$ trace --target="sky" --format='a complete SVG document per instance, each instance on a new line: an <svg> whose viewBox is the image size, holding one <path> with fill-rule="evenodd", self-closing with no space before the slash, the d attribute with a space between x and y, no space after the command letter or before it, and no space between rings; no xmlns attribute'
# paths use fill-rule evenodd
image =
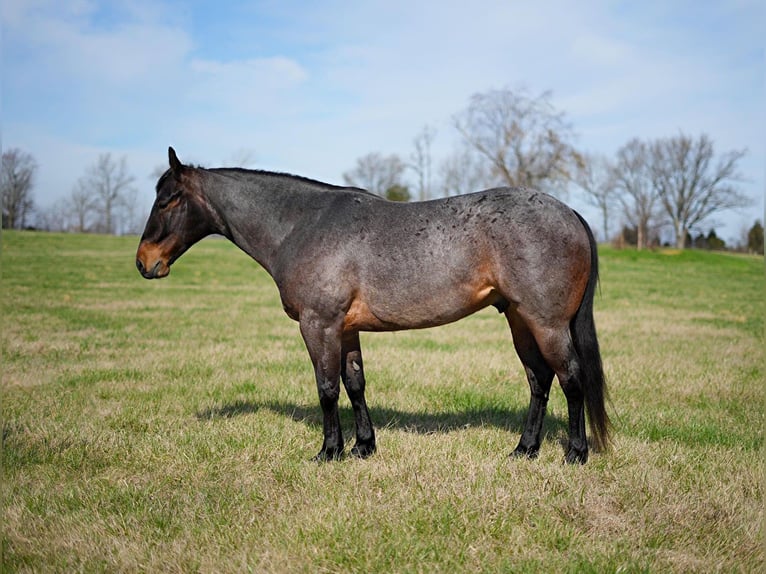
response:
<svg viewBox="0 0 766 574"><path fill-rule="evenodd" d="M437 130L431 154L436 165L455 150L460 138L451 122L475 94L495 89L525 89L534 95L550 89L554 106L573 124L578 150L610 156L631 139L709 134L718 153L748 149L739 165L743 180L740 189L753 199L750 207L715 217L717 234L732 243L763 214L766 180L766 100L764 96L766 3L761 0L649 0L642 2L539 0L446 0L324 1L292 0L215 2L168 0L2 0L2 52L1 141L3 149L19 148L33 155L39 166L33 197L43 207L69 195L78 180L103 152L126 160L146 212L153 201L156 169L167 164L167 147L173 145L182 161L212 167L248 163L248 167L288 172L338 184L360 157L372 152L410 157L414 139L426 124ZM566 200L598 226L598 218L573 188Z"/></svg>

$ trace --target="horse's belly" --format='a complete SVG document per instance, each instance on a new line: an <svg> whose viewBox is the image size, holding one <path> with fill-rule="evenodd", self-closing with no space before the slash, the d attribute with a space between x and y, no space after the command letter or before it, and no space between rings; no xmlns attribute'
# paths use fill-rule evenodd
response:
<svg viewBox="0 0 766 574"><path fill-rule="evenodd" d="M389 297L368 299L360 297L353 301L346 315L344 323L346 330L367 331L386 331L425 328L442 325L459 320L497 301L499 296L491 286L487 285L476 289L462 289L447 293L392 293Z"/></svg>

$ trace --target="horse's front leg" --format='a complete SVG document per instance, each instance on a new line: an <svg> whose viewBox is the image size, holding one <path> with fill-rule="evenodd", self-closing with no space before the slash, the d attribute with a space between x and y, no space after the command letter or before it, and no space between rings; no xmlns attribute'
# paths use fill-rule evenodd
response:
<svg viewBox="0 0 766 574"><path fill-rule="evenodd" d="M362 357L358 332L344 334L342 346L342 366L341 375L344 386L351 402L354 413L356 430L356 442L350 453L354 456L365 458L373 454L376 449L375 435L365 399L365 381Z"/></svg>
<svg viewBox="0 0 766 574"><path fill-rule="evenodd" d="M324 438L321 450L315 458L320 461L341 459L343 453L344 445L339 416L338 405L340 378L342 322L325 320L311 312L305 312L300 319L300 329L314 366L319 399L323 414L323 430Z"/></svg>

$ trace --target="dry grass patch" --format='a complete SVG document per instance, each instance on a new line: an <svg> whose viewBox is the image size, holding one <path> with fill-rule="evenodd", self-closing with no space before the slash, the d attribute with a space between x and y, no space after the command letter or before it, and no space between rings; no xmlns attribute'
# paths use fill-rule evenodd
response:
<svg viewBox="0 0 766 574"><path fill-rule="evenodd" d="M12 233L3 236L4 371L2 385L4 566L8 571L319 572L536 572L540 570L590 572L758 572L763 570L763 302L753 296L765 286L761 265L753 259L603 252L602 296L597 302L597 319L615 414L616 447L612 453L594 455L585 467L562 466L567 406L558 387L553 391L539 460L509 460L527 411L528 389L504 319L491 309L439 330L362 336L371 415L378 428L379 451L370 460L318 465L309 460L320 447L321 421L310 364L296 325L283 316L277 292L264 273L233 247L221 241L203 241L180 260L166 282L142 282L132 265L136 240ZM341 413L347 442L353 443L353 415L344 396ZM87 268L91 279L80 277L76 268ZM215 259L217 275L204 264Z"/></svg>

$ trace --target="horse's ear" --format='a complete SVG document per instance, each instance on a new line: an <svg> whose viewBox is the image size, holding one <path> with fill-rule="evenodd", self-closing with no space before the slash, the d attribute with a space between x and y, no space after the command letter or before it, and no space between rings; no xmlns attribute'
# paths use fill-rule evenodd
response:
<svg viewBox="0 0 766 574"><path fill-rule="evenodd" d="M169 163L171 170L176 174L178 174L183 166L177 156L175 151L172 146L168 148Z"/></svg>

